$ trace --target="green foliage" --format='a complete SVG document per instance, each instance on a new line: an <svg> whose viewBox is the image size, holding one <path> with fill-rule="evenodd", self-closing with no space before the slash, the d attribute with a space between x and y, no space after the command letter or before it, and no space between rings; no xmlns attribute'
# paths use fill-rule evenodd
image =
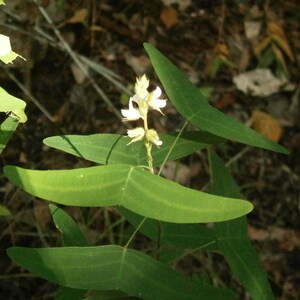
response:
<svg viewBox="0 0 300 300"><path fill-rule="evenodd" d="M10 139L12 135L18 126L18 123L15 118L9 117L7 118L6 118L0 126L0 153L1 153Z"/></svg>
<svg viewBox="0 0 300 300"><path fill-rule="evenodd" d="M89 244L86 239L86 238L81 231L73 219L61 209L56 206L52 204L49 205L49 206L53 220L58 230L60 231L62 240L64 246L80 246L84 247L85 246L89 246Z"/></svg>
<svg viewBox="0 0 300 300"><path fill-rule="evenodd" d="M1 123L0 128L0 154L7 144L16 129L17 129L19 122L22 123L26 122L27 117L24 111L26 104L23 100L17 98L9 94L3 89L0 86L0 112L8 113L8 117Z"/></svg>
<svg viewBox="0 0 300 300"><path fill-rule="evenodd" d="M253 146L262 148L281 153L288 154L288 150L281 146L273 142L262 135L236 121L209 105L208 101L204 97L200 91L182 74L180 70L165 57L155 48L152 45L145 43L145 48L149 55L153 66L159 78L162 83L167 94L179 113L187 120L203 130L224 138Z"/></svg>
<svg viewBox="0 0 300 300"><path fill-rule="evenodd" d="M20 123L23 123L27 121L27 119L26 115L24 111L26 104L24 101L11 95L8 93L2 88L0 88L0 100L1 98L0 107L0 112L12 112L11 116L16 118Z"/></svg>
<svg viewBox="0 0 300 300"><path fill-rule="evenodd" d="M267 277L260 263L257 255L247 236L247 220L245 216L229 221L214 224L219 247L232 270L247 290L252 297L253 300L263 299L268 300L274 299ZM214 153L210 153L210 162L212 178L212 192L216 194L237 198L241 197L237 187L233 179L219 157Z"/></svg>
<svg viewBox="0 0 300 300"><path fill-rule="evenodd" d="M4 206L0 205L0 218L1 216L4 217L10 216L10 211Z"/></svg>
<svg viewBox="0 0 300 300"><path fill-rule="evenodd" d="M9 94L4 89L0 87L0 112L5 112L8 116L0 126L0 153L2 152L11 137L13 133L16 129L19 122L24 124L27 120L27 117L24 111L26 104L24 101ZM6 64L12 63L15 58L19 57L19 55L11 50L10 39L9 37L2 34L0 34L0 60ZM0 5L5 5L4 1L0 1Z"/></svg>
<svg viewBox="0 0 300 300"><path fill-rule="evenodd" d="M101 164L124 163L132 165L147 165L146 154L142 140L128 145L130 141L129 137L113 134L95 134L86 136L80 135L70 135L49 137L44 140L44 143L49 146L88 160L94 162ZM178 133L161 134L160 137L163 142L163 146L153 148L152 154L153 158L153 166L159 166L165 161L174 160L186 156L199 150L217 144L224 142L225 140L219 137L204 131L184 132L178 137ZM169 153L170 148L171 152Z"/></svg>
<svg viewBox="0 0 300 300"><path fill-rule="evenodd" d="M233 200L193 190L150 173L143 168L120 164L113 164L108 166L93 167L71 170L49 171L38 171L9 166L4 167L4 174L18 186L35 196L58 203L66 205L95 207L114 206L121 206L143 216L167 222L182 223L217 222L235 218L246 214L252 210L252 204L243 200Z"/></svg>
<svg viewBox="0 0 300 300"><path fill-rule="evenodd" d="M210 194L188 188L154 174L152 170L170 160L179 159L199 150L224 143L227 139L282 153L289 153L286 149L211 107L201 91L197 88L165 57L151 45L144 44L155 70L172 102L185 119L205 131L191 131L161 134L155 144L161 147L149 147L149 140L142 142L143 136L138 136L137 142L116 134L97 134L86 136L66 135L46 138L44 144L90 161L105 165L69 170L36 171L7 165L4 169L5 175L18 186L27 192L42 199L65 205L87 207L100 207L113 206L120 211L135 229L125 245L90 246L87 239L73 219L60 208L51 203L50 208L53 220L61 235L63 247L38 249L18 247L8 248L8 255L21 266L35 274L61 286L56 299L161 299L165 300L220 299L235 299L235 294L230 290L216 287L202 280L184 277L180 272L173 270L170 261L180 260L187 250L217 251L224 256L233 272L254 299L274 299L265 273L260 265L256 254L247 237L247 221L245 215L253 209L252 203L242 199L237 187L221 161L213 152L209 154L212 181ZM128 248L138 231L154 241L157 245L156 250L147 254ZM159 110L164 107L165 101L158 99L157 93L151 93L152 108ZM126 113L130 118L139 112L132 106ZM148 82L144 77L138 84L143 85ZM210 229L204 223L216 222Z"/></svg>
<svg viewBox="0 0 300 300"><path fill-rule="evenodd" d="M185 300L189 300L198 299L205 295L205 299L233 299L235 294L228 290L216 288L212 286L192 280L188 280L162 263L140 252L122 247L113 245L111 246L87 247L66 247L45 249L40 249L16 247L8 249L8 255L15 261L38 276L61 285L73 288L91 290L120 290L130 295L144 299Z"/></svg>

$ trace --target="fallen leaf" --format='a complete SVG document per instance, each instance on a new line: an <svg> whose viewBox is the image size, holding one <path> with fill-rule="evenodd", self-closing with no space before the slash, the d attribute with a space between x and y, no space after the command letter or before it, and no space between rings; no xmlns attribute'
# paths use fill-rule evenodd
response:
<svg viewBox="0 0 300 300"><path fill-rule="evenodd" d="M256 38L259 34L261 29L261 25L262 25L261 21L247 20L245 20L244 24L245 34L247 38L248 39L250 40Z"/></svg>
<svg viewBox="0 0 300 300"><path fill-rule="evenodd" d="M281 249L285 251L292 251L296 248L300 249L300 233L294 230L290 229L283 228L261 229L256 228L250 225L248 227L248 232L250 240L259 241L274 240L278 242Z"/></svg>
<svg viewBox="0 0 300 300"><path fill-rule="evenodd" d="M223 109L225 109L233 105L234 103L234 94L230 92L226 93L224 93L220 94L219 98L214 102L214 107L215 107L222 110Z"/></svg>
<svg viewBox="0 0 300 300"><path fill-rule="evenodd" d="M271 38L269 36L263 39L258 43L254 46L253 51L256 56L259 56L261 52L267 48L271 42Z"/></svg>
<svg viewBox="0 0 300 300"><path fill-rule="evenodd" d="M275 77L269 69L259 68L254 70L242 73L236 76L234 76L233 81L238 89L242 91L247 94L252 94L250 95L264 97L269 96L282 90L292 91L295 87L288 82L286 78L279 78Z"/></svg>
<svg viewBox="0 0 300 300"><path fill-rule="evenodd" d="M267 25L268 27L269 33L271 37L280 47L286 54L292 62L293 60L294 62L294 57L291 49L289 45L288 41L286 37L283 29L276 23L272 21L269 21Z"/></svg>
<svg viewBox="0 0 300 300"><path fill-rule="evenodd" d="M83 8L81 9L76 12L75 13L71 18L66 21L66 23L74 24L75 23L82 23L86 20L88 13L87 9Z"/></svg>
<svg viewBox="0 0 300 300"><path fill-rule="evenodd" d="M276 58L280 63L285 73L285 74L289 74L288 69L286 65L284 57L282 53L275 43L272 43L272 50Z"/></svg>
<svg viewBox="0 0 300 300"><path fill-rule="evenodd" d="M260 111L254 111L252 114L252 125L253 129L257 131L271 140L275 142L279 141L281 137L283 132L282 128L277 119L264 112Z"/></svg>
<svg viewBox="0 0 300 300"><path fill-rule="evenodd" d="M174 8L170 7L167 7L163 8L160 14L160 18L163 23L168 29L174 26L178 23L178 14L176 10Z"/></svg>
<svg viewBox="0 0 300 300"><path fill-rule="evenodd" d="M147 72L151 65L148 57L144 55L136 56L132 56L131 54L127 53L125 53L125 58L126 62L134 71L137 75L141 75Z"/></svg>

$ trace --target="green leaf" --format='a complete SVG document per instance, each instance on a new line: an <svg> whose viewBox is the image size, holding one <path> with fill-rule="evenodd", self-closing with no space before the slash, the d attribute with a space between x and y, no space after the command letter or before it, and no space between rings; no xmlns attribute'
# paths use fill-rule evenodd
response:
<svg viewBox="0 0 300 300"><path fill-rule="evenodd" d="M72 247L73 246L82 246L80 247L88 246L88 242L73 219L66 213L63 210L52 204L50 204L49 207L53 220L57 228L61 233L62 239L64 246ZM86 290L74 289L67 287L60 286L56 295L55 300L70 300L68 299L76 300L80 300L84 298L84 296L87 292Z"/></svg>
<svg viewBox="0 0 300 300"><path fill-rule="evenodd" d="M53 220L57 228L61 233L64 246L80 246L84 247L89 245L85 237L74 220L66 213L63 210L52 204L49 205L49 206Z"/></svg>
<svg viewBox="0 0 300 300"><path fill-rule="evenodd" d="M157 241L159 238L163 244L164 243L178 247L188 249L204 248L215 249L217 243L217 239L213 230L208 228L201 224L176 224L159 221L148 218L138 230L142 233L153 240ZM143 220L143 217L123 208L122 207L121 211L125 217L134 227L138 227Z"/></svg>
<svg viewBox="0 0 300 300"><path fill-rule="evenodd" d="M8 93L2 88L0 86L0 112L8 112L12 111L12 112L25 109L26 103L22 100L13 96Z"/></svg>
<svg viewBox="0 0 300 300"><path fill-rule="evenodd" d="M245 216L237 219L224 222L216 223L215 226L219 246L224 256L234 273L250 294L253 300L269 300L274 299L267 277L267 276L260 263L256 252L249 240L247 234L247 220ZM212 173L212 191L217 194L229 197L240 197L239 191L233 179L219 157L214 153L210 153L210 161Z"/></svg>
<svg viewBox="0 0 300 300"><path fill-rule="evenodd" d="M109 291L94 291L89 294L84 300L137 300L142 298L140 298L127 296L126 294L118 290L113 290Z"/></svg>
<svg viewBox="0 0 300 300"><path fill-rule="evenodd" d="M8 249L8 255L16 262L33 273L45 279L60 285L78 289L93 290L119 290L132 296L139 297L145 300L155 300L159 299L170 300L196 300L204 298L207 299L233 299L234 295L231 291L214 287L191 279L187 279L158 261L148 256L137 251L116 246L102 246L100 247L74 247L42 249L27 248L17 247Z"/></svg>
<svg viewBox="0 0 300 300"><path fill-rule="evenodd" d="M134 167L126 165L113 164L105 166L92 167L72 170L52 171L41 171L29 170L11 166L4 166L4 174L18 186L35 196L58 203L66 205L93 207L118 205L126 208L138 214L151 218L168 222L183 223L216 222L239 217L250 212L253 207L251 203L243 200L236 200L212 195L184 187L176 183L155 175L140 167Z"/></svg>
<svg viewBox="0 0 300 300"><path fill-rule="evenodd" d="M84 295L88 292L86 290L74 289L66 287L60 286L58 293L55 298L55 300L80 300L84 299Z"/></svg>
<svg viewBox="0 0 300 300"><path fill-rule="evenodd" d="M14 118L10 117L9 117L4 120L4 121L0 126L0 153L3 151L6 145L10 139L14 132L18 126L18 123Z"/></svg>
<svg viewBox="0 0 300 300"><path fill-rule="evenodd" d="M202 94L182 73L177 67L173 64L152 45L145 43L144 46L150 58L152 64L158 76L162 83L169 98L182 116L186 118L186 120L192 123L198 127L215 135L249 145L287 154L289 153L287 149L267 139L267 138L226 115L220 111L209 105L208 101Z"/></svg>
<svg viewBox="0 0 300 300"><path fill-rule="evenodd" d="M0 217L6 217L11 215L10 211L4 206L0 205Z"/></svg>
<svg viewBox="0 0 300 300"><path fill-rule="evenodd" d="M130 138L115 134L96 134L87 136L77 135L70 135L49 137L44 140L45 145L58 149L93 162L104 164L119 163L124 163L134 165L147 165L145 148L143 142L139 141L128 145L131 140ZM159 148L154 146L152 151L153 159L153 165L156 166L162 164L170 149L176 141L176 142L172 151L168 157L168 160L174 160L188 155L199 150L200 149L208 147L213 144L221 143L225 140L206 132L199 131L195 132L183 132L181 136L176 140L178 133L168 134L160 134L160 137L164 144Z"/></svg>

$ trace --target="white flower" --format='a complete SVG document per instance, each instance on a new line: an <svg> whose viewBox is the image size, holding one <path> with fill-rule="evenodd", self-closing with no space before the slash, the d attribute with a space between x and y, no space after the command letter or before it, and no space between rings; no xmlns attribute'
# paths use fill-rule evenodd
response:
<svg viewBox="0 0 300 300"><path fill-rule="evenodd" d="M138 128L132 129L127 130L127 135L131 138L132 138L131 142L129 143L128 144L128 145L132 143L137 141L142 140L145 134L145 132L144 128L140 127L136 127Z"/></svg>
<svg viewBox="0 0 300 300"><path fill-rule="evenodd" d="M166 106L166 100L164 99L159 99L159 96L160 98L162 92L160 88L158 86L154 91L150 93L147 100L149 107L150 107L155 110L156 110L163 114L160 108L162 108Z"/></svg>
<svg viewBox="0 0 300 300"><path fill-rule="evenodd" d="M0 34L0 57L9 54L12 50L9 37L4 35Z"/></svg>
<svg viewBox="0 0 300 300"><path fill-rule="evenodd" d="M133 103L133 98L131 97L129 101L129 109L121 109L121 112L124 118L123 117L123 121L133 121L137 120L142 117L139 110L135 108L134 107L132 101Z"/></svg>
<svg viewBox="0 0 300 300"><path fill-rule="evenodd" d="M134 90L136 94L139 98L144 99L148 96L149 93L147 89L148 89L149 85L149 81L146 76L146 75L141 76L143 77L137 78L136 77L136 81Z"/></svg>
<svg viewBox="0 0 300 300"><path fill-rule="evenodd" d="M157 145L158 146L162 145L163 142L159 139L159 137L157 133L154 129L149 129L151 130L147 130L146 135L146 139L151 142Z"/></svg>

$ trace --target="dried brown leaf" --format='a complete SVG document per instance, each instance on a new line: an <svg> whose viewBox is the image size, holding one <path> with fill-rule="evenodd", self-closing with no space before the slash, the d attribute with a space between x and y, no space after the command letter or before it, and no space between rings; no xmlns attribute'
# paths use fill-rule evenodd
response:
<svg viewBox="0 0 300 300"><path fill-rule="evenodd" d="M275 43L272 43L272 50L277 60L279 61L283 68L286 74L290 73L288 71L287 65L286 65L284 57L282 53L278 47L277 47Z"/></svg>
<svg viewBox="0 0 300 300"><path fill-rule="evenodd" d="M263 39L258 43L254 46L253 50L256 56L260 56L260 53L268 47L271 41L271 39L269 36Z"/></svg>
<svg viewBox="0 0 300 300"><path fill-rule="evenodd" d="M280 47L286 54L292 62L293 60L294 62L294 57L283 29L276 23L272 21L269 21L267 26L271 37Z"/></svg>
<svg viewBox="0 0 300 300"><path fill-rule="evenodd" d="M71 18L66 21L66 23L72 23L70 24L79 23L83 23L86 19L88 15L88 13L87 9L83 8L81 9L76 12L75 13Z"/></svg>
<svg viewBox="0 0 300 300"><path fill-rule="evenodd" d="M163 23L168 29L174 26L179 22L178 18L178 14L176 10L174 8L170 7L166 7L162 9L160 14L160 18Z"/></svg>
<svg viewBox="0 0 300 300"><path fill-rule="evenodd" d="M264 112L260 111L254 111L252 114L252 125L254 129L271 140L275 142L279 141L282 135L283 131L281 126L278 120L270 115Z"/></svg>
<svg viewBox="0 0 300 300"><path fill-rule="evenodd" d="M292 251L296 248L300 248L300 233L294 230L285 228L260 229L254 227L249 225L248 227L248 231L249 237L251 240L259 241L274 240L278 242L281 249L285 251Z"/></svg>

